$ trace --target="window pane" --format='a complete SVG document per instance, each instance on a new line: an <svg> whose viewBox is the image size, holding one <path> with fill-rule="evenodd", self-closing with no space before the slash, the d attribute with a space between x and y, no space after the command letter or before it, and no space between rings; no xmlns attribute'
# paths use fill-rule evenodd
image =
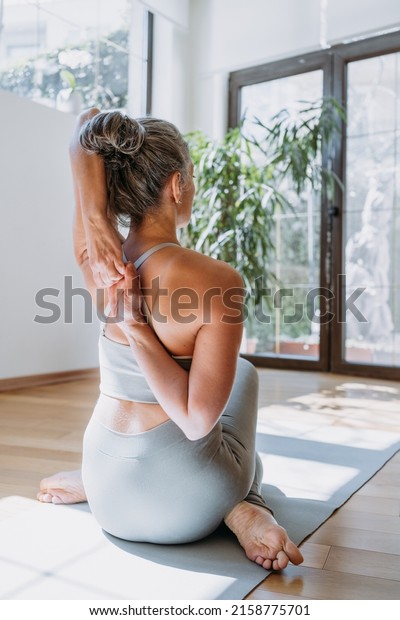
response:
<svg viewBox="0 0 400 620"><path fill-rule="evenodd" d="M128 89L129 33L129 0L114 0L110 3L103 0L41 0L34 3L29 1L5 0L3 21L4 25L0 45L0 87L43 104L70 112L78 112L80 107L96 106L122 108L126 106Z"/></svg>
<svg viewBox="0 0 400 620"><path fill-rule="evenodd" d="M294 356L319 359L319 299L314 297L320 281L320 194L309 187L299 196L292 186L286 185L280 188L295 210L283 209L275 213L272 238L275 248L265 259L267 271L275 275L278 281L271 293L257 309L254 323L248 320L246 326L247 341L242 347L249 352L264 353L278 357ZM243 87L241 101L241 115L246 117L243 131L260 139L264 130L252 122L255 117L261 120L263 124L271 127L274 115L285 109L289 112L291 119L295 120L301 110L307 107L307 103L321 99L323 90L323 70L318 70Z"/></svg>
<svg viewBox="0 0 400 620"><path fill-rule="evenodd" d="M357 289L363 289L355 301L355 308L347 306L344 334L344 358L348 362L382 365L400 366L400 292L398 268L400 257L400 203L399 199L400 129L399 111L400 107L400 53L348 63L348 129L346 163L346 187L344 221L345 272L346 276L345 292L347 300Z"/></svg>
<svg viewBox="0 0 400 620"><path fill-rule="evenodd" d="M368 135L380 132L394 132L396 124L395 116L396 102L396 54L380 56L365 60L349 63L348 68L348 125L347 130L348 136Z"/></svg>

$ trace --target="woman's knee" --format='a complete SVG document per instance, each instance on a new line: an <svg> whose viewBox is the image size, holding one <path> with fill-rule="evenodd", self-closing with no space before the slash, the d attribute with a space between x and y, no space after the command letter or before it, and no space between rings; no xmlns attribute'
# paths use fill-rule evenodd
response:
<svg viewBox="0 0 400 620"><path fill-rule="evenodd" d="M247 389L252 391L258 393L259 383L259 376L256 367L250 362L244 358L240 357L238 361L238 370L242 378L245 383Z"/></svg>

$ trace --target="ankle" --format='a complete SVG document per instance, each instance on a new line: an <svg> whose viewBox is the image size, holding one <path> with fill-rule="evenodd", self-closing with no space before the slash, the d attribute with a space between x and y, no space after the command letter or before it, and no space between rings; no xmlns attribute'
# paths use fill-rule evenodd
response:
<svg viewBox="0 0 400 620"><path fill-rule="evenodd" d="M253 504L250 502L244 500L235 505L234 508L225 516L224 520L225 524L231 529L241 529L249 527L249 519L256 519L262 517L273 523L277 523L270 509L266 507L259 506L258 504Z"/></svg>

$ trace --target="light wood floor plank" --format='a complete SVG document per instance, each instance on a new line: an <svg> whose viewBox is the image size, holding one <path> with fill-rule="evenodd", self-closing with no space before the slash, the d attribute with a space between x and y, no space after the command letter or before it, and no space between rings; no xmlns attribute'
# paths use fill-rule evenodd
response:
<svg viewBox="0 0 400 620"><path fill-rule="evenodd" d="M244 600L265 601L272 600L270 601L275 601L283 600L281 601L302 600L310 600L312 597L306 597L291 595L284 593L269 592L258 587L249 594Z"/></svg>
<svg viewBox="0 0 400 620"><path fill-rule="evenodd" d="M248 600L359 599L399 599L400 517L400 452L301 546L306 562L300 567L290 567L280 573L273 574L248 596ZM98 395L98 378L68 382L0 393L0 497L19 495L17 502L23 501L23 497L35 498L41 478L54 472L79 468L83 433ZM281 431L291 436L303 436L318 429L319 424L338 425L348 429L370 428L379 432L400 429L400 389L397 383L330 374L260 369L260 420L266 419L272 410L277 419L284 412L286 424Z"/></svg>
<svg viewBox="0 0 400 620"><path fill-rule="evenodd" d="M351 549L358 549L400 555L400 534L397 534L352 528L342 527L336 527L328 523L320 528L308 539L309 542L326 545L347 547Z"/></svg>
<svg viewBox="0 0 400 620"><path fill-rule="evenodd" d="M267 592L271 595L276 593L281 595L300 596L304 598L328 600L332 599L349 600L374 600L378 599L391 600L398 600L399 594L399 582L394 580L357 575L328 570L320 570L304 567L289 566L284 572L271 574L258 588L260 597L262 593Z"/></svg>
<svg viewBox="0 0 400 620"><path fill-rule="evenodd" d="M357 494L360 497L366 495L370 498L371 506L373 502L375 502L377 498L385 498L387 497L395 499L400 499L400 484L394 485L384 485L375 483L375 477L370 482L359 490Z"/></svg>
<svg viewBox="0 0 400 620"><path fill-rule="evenodd" d="M400 556L390 554L366 551L355 549L348 549L341 547L332 547L329 553L324 569L343 573L347 573L400 581ZM399 596L400 594L400 583L399 585Z"/></svg>
<svg viewBox="0 0 400 620"><path fill-rule="evenodd" d="M374 506L368 507L367 505L363 512L347 511L342 509L332 516L324 528L335 527L353 528L357 530L364 530L372 532L382 532L396 534L400 534L400 520L398 513L394 515L386 515L378 514L373 510Z"/></svg>
<svg viewBox="0 0 400 620"><path fill-rule="evenodd" d="M318 568L322 569L324 566L330 551L331 547L326 545L315 544L313 543L305 542L301 547L301 551L303 555L304 559L302 566L313 568Z"/></svg>

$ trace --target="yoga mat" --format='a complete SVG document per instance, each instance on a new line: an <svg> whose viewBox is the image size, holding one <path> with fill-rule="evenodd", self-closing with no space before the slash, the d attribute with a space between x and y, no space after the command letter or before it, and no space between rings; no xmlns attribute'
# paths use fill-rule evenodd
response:
<svg viewBox="0 0 400 620"><path fill-rule="evenodd" d="M187 545L167 546L127 542L115 538L101 531L86 504L71 506L48 505L14 495L0 500L0 597L4 599L85 599L162 600L241 599L267 576L267 572L247 559L233 535L224 527L203 541ZM320 525L386 462L400 447L400 431L383 431L354 427L350 424L336 426L328 416L317 415L299 429L287 418L278 416L259 428L258 448L264 464L264 493L278 520L284 525L295 542L300 543Z"/></svg>

